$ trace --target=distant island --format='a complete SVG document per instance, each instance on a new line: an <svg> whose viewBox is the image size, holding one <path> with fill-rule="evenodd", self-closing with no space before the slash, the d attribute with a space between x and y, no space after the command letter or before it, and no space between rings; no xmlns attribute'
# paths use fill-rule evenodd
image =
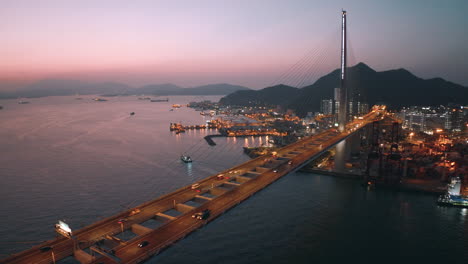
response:
<svg viewBox="0 0 468 264"><path fill-rule="evenodd" d="M105 82L103 83L96 83L73 80L46 79L21 87L14 91L6 92L0 92L0 98L6 99L17 98L30 98L50 96L60 96L80 94L81 95L92 94L96 94L108 96L131 95L155 95L159 96L176 95L226 95L241 90L250 90L250 88L241 86L222 83L223 84L214 84L206 85L190 88L184 88L171 84L154 84L136 88L122 83Z"/></svg>
<svg viewBox="0 0 468 264"><path fill-rule="evenodd" d="M464 104L468 103L468 88L445 80L441 78L425 79L417 77L405 69L400 69L377 72L362 62L348 69L348 87L354 88L362 101L371 105L382 103L394 109L400 108L405 106L420 105L434 106L439 105L446 105L450 103ZM282 84L254 91L254 90L237 91L222 98L220 104L227 105L250 106L280 106L286 109L292 109L300 116L304 116L309 112L316 112L320 110L321 100L334 98L334 88L340 87L340 70L337 69L318 79L314 84L300 88L291 87Z"/></svg>

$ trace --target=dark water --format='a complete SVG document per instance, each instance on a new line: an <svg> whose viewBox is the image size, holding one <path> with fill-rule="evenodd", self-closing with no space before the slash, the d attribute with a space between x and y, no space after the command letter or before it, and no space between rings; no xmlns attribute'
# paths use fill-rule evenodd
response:
<svg viewBox="0 0 468 264"><path fill-rule="evenodd" d="M75 229L120 211L126 206L133 206L247 160L242 151L242 146L260 145L266 142L266 138L216 139L217 146L211 147L201 138L216 131L191 131L177 136L168 131L169 122L181 122L185 124L202 124L206 120L195 111L185 108L169 111L173 103L185 103L193 100L218 99L214 97L170 97L170 103L152 103L131 97L109 98L109 102L93 102L89 96L77 101L72 97L50 97L30 100L32 104L20 105L14 100L0 101L4 108L0 113L0 199L0 257L31 247L30 241L42 241L54 237L53 224L59 219L64 219ZM422 263L468 263L468 209L436 207L435 197L419 194L364 190L356 181L296 172L285 177L152 259L148 263L339 263L346 261L370 263L381 262ZM190 154L196 160L190 167L180 162L179 155L184 152Z"/></svg>

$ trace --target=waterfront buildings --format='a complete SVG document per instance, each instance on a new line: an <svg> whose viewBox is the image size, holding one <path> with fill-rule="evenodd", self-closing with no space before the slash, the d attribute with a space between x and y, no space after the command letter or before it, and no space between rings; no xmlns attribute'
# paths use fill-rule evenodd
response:
<svg viewBox="0 0 468 264"><path fill-rule="evenodd" d="M452 105L447 106L439 106L435 107L427 106L416 106L406 107L400 110L397 115L403 122L403 128L418 132L423 132L427 134L433 134L433 132L442 129L451 132L461 132L466 131L466 125L468 121L468 106Z"/></svg>

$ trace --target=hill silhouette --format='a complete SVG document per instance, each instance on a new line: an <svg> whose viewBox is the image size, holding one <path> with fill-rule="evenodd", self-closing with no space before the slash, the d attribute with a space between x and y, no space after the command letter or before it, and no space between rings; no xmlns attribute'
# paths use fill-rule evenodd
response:
<svg viewBox="0 0 468 264"><path fill-rule="evenodd" d="M291 100L295 98L298 94L300 89L285 85L282 84L274 86L265 88L257 91L251 90L245 90L237 91L226 96L220 99L220 103L227 105L252 106L283 105L287 104Z"/></svg>
<svg viewBox="0 0 468 264"><path fill-rule="evenodd" d="M228 84L213 84L189 88L184 88L171 84L154 84L136 88L121 83L109 82L95 83L76 80L46 79L20 87L14 91L0 92L0 98L16 98L21 97L28 98L37 97L82 94L121 95L208 95L224 95L229 94L238 90L250 90L249 88L241 86Z"/></svg>
<svg viewBox="0 0 468 264"><path fill-rule="evenodd" d="M468 88L445 80L441 78L423 79L416 76L404 69L400 69L377 72L362 62L354 66L348 68L347 87L356 90L362 102L366 102L370 105L382 103L393 109L414 105L446 105L450 103L466 104L468 101ZM314 112L319 111L321 99L333 99L334 88L340 87L340 70L336 69L330 73L320 78L313 84L296 90L298 92L293 92L292 87L281 85L277 86L277 90L270 90L271 87L256 91L250 91L247 93L241 93L237 92L222 98L220 102L224 104L243 105L250 99L254 99L261 105L280 105L295 110L298 115L303 116L308 112Z"/></svg>

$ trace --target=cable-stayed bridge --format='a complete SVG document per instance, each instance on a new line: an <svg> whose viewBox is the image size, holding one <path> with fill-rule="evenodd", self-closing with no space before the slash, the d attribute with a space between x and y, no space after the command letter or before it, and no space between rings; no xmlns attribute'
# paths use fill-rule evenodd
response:
<svg viewBox="0 0 468 264"><path fill-rule="evenodd" d="M53 263L70 256L72 256L82 263L138 263L157 253L202 226L283 176L300 169L332 147L376 121L382 120L387 114L384 106L374 106L371 112L362 117L346 124L344 130L340 132L336 129L331 129L310 137L305 138L278 150L275 155L261 156L239 165L206 178L193 185L186 186L173 192L83 228L61 238L46 242L31 249L2 260L2 263ZM124 241L115 236L125 230L129 230L138 235L135 239ZM165 222L162 226L152 229L141 224L155 219ZM201 219L193 216L208 209L209 213ZM181 213L177 216L171 216L172 209Z"/></svg>
<svg viewBox="0 0 468 264"><path fill-rule="evenodd" d="M209 176L202 180L150 201L72 232L66 225L56 227L64 236L45 242L30 249L11 256L0 261L2 263L54 263L71 256L81 263L139 263L158 253L180 239L201 227L283 176L300 169L329 149L367 127L368 125L381 120L388 115L384 106L374 106L370 112L358 118L349 118L346 86L346 59L347 55L346 24L346 12L342 11L341 48L341 92L338 129L333 128L312 136L304 138L280 149L273 155L262 156ZM137 237L126 241L116 236L125 232L133 232ZM292 72L305 70L311 72L304 61L292 68ZM147 221L156 221L164 223L154 228L148 227ZM302 83L305 79L293 74L289 78Z"/></svg>

